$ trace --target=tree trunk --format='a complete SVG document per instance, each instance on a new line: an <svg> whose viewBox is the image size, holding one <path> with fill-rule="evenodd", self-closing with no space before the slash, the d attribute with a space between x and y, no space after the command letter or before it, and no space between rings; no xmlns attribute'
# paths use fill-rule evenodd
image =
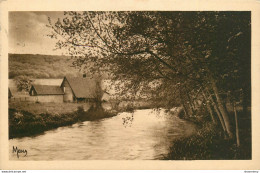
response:
<svg viewBox="0 0 260 173"><path fill-rule="evenodd" d="M235 117L236 131L236 137L237 147L241 146L240 145L239 132L238 122L237 113L235 102L233 105Z"/></svg>
<svg viewBox="0 0 260 173"><path fill-rule="evenodd" d="M185 115L187 118L188 114L189 114L184 102L181 96L181 93L180 95L181 103L184 110Z"/></svg>
<svg viewBox="0 0 260 173"><path fill-rule="evenodd" d="M210 103L206 103L207 105L207 109L208 109L213 123L216 124L216 120L215 120L213 112L210 105L208 104Z"/></svg>
<svg viewBox="0 0 260 173"><path fill-rule="evenodd" d="M192 100L191 99L188 93L186 93L187 97L188 97L189 103L192 113L193 116L195 113L195 107Z"/></svg>
<svg viewBox="0 0 260 173"><path fill-rule="evenodd" d="M230 119L229 121L229 116L225 108L222 100L220 96L219 97L218 89L214 80L212 83L212 86L214 93L215 94L218 106L219 109L221 113L225 124L226 130L228 134L229 137L232 138L233 138L233 134L231 130Z"/></svg>
<svg viewBox="0 0 260 173"><path fill-rule="evenodd" d="M189 106L191 110L193 116L195 113L195 109L196 109L194 105L193 101L190 96L187 90L186 86L184 86L186 96L187 96L189 102Z"/></svg>
<svg viewBox="0 0 260 173"><path fill-rule="evenodd" d="M181 103L183 107L186 118L189 114L189 113L186 106L185 107L185 103L183 99L181 88L179 86L179 94Z"/></svg>
<svg viewBox="0 0 260 173"><path fill-rule="evenodd" d="M205 100L207 108L209 112L213 123L214 123L215 125L216 121L214 117L213 112L212 110L209 102L208 99L207 99L205 94L203 90L202 93Z"/></svg>
<svg viewBox="0 0 260 173"><path fill-rule="evenodd" d="M207 86L206 88L206 92L209 96L210 102L211 100L211 105L212 103L214 110L215 108L215 112L216 112L220 122L223 129L224 133L228 133L226 132L226 128L221 114L219 111L219 108L218 110L217 106L210 93L208 90Z"/></svg>
<svg viewBox="0 0 260 173"><path fill-rule="evenodd" d="M247 110L248 106L250 106L252 105L249 105L248 100L248 94L251 94L249 93L248 92L246 88L243 88L242 93L243 91L242 96L242 101L243 111L243 115L246 116L247 114Z"/></svg>
<svg viewBox="0 0 260 173"><path fill-rule="evenodd" d="M188 115L188 113L185 105L182 103L182 105L186 118Z"/></svg>
<svg viewBox="0 0 260 173"><path fill-rule="evenodd" d="M210 99L215 110L215 112L216 112L219 119L224 132L225 133L227 133L225 124L223 120L222 116L218 109L216 104L210 95Z"/></svg>

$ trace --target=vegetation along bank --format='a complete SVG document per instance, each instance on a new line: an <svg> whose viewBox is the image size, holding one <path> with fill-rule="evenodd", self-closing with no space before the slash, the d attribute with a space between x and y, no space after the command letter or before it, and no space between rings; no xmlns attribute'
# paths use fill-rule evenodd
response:
<svg viewBox="0 0 260 173"><path fill-rule="evenodd" d="M90 107L88 111L85 111L83 107L79 106L77 110L72 112L57 114L59 113L48 113L48 112L37 114L31 113L27 111L14 109L15 108L10 108L9 111L9 139L15 138L18 137L31 136L43 133L44 131L57 128L59 127L71 125L78 122L83 121L90 121L114 116L117 114L107 112L103 109L97 109L93 107Z"/></svg>

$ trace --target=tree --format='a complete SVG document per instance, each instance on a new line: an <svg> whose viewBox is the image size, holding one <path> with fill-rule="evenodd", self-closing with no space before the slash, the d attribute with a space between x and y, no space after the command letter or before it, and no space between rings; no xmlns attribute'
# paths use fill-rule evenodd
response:
<svg viewBox="0 0 260 173"><path fill-rule="evenodd" d="M18 91L24 91L29 92L29 91L31 87L31 83L32 85L33 80L26 76L19 76L14 79L17 87Z"/></svg>
<svg viewBox="0 0 260 173"><path fill-rule="evenodd" d="M195 116L199 105L198 103L199 99L203 98L209 102L208 105L209 112L216 113L225 133L232 139L233 133L230 121L230 116L226 109L224 101L220 94L242 87L245 93L249 92L250 84L239 85L240 80L251 81L247 78L250 73L246 67L250 66L250 12L134 12L64 12L65 16L63 20L59 19L54 25L50 20L50 26L54 31L50 36L54 38L58 38L57 48L65 47L71 55L75 57L76 61L76 65L92 72L108 73L112 80L125 82L125 91L135 93L141 91L144 93L148 91L147 97L158 100L163 100L170 106L177 103L181 104L188 116ZM246 46L242 46L244 42Z"/></svg>

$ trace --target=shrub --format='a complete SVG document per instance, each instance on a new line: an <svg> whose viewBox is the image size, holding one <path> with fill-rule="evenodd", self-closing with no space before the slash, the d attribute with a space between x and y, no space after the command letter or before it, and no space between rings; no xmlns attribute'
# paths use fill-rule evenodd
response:
<svg viewBox="0 0 260 173"><path fill-rule="evenodd" d="M164 158L167 160L213 160L211 159L218 160L243 159L250 159L250 149L248 149L247 145L241 146L240 148L236 147L234 139L225 139L223 134L222 134L220 129L212 124L207 123L192 136L185 138L181 138L174 141L170 149L169 154Z"/></svg>

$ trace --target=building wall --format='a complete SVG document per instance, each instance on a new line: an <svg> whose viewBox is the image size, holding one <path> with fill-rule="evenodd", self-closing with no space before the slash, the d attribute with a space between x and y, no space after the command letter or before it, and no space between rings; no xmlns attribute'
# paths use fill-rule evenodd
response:
<svg viewBox="0 0 260 173"><path fill-rule="evenodd" d="M49 102L62 103L63 101L63 95L45 95L43 96L32 96L37 103L37 101L40 102Z"/></svg>
<svg viewBox="0 0 260 173"><path fill-rule="evenodd" d="M67 80L65 80L62 85L61 87L63 91L64 91L64 86L65 88L65 92L64 92L63 101L66 102L73 102L73 93L71 87L70 88L69 84Z"/></svg>
<svg viewBox="0 0 260 173"><path fill-rule="evenodd" d="M21 96L17 97L13 97L9 99L9 101L16 102L36 102L37 100L37 96Z"/></svg>

